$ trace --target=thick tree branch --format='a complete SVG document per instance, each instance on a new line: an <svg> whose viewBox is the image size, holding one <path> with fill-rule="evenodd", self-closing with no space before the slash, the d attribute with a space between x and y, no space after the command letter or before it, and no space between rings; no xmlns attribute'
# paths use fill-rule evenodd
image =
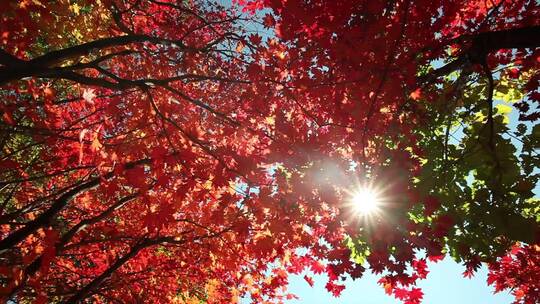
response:
<svg viewBox="0 0 540 304"><path fill-rule="evenodd" d="M234 33L226 33L202 47L190 47L185 45L182 40L156 37L136 34L112 37L105 38L62 49L53 51L28 61L18 59L1 49L0 50L0 63L6 61L14 64L3 64L6 66L0 68L0 85L26 77L66 78L85 84L90 84L87 79L79 78L74 75L66 75L61 73L70 69L54 67L55 65L69 59L77 58L88 54L94 50L101 50L112 47L122 46L126 46L132 43L142 43L146 42L156 44L167 44L175 46L183 51L200 52L207 52L213 47L226 39L234 36ZM99 84L93 84L111 88L110 84L103 83ZM55 73L59 73L57 77ZM11 58L15 60L9 60Z"/></svg>
<svg viewBox="0 0 540 304"><path fill-rule="evenodd" d="M452 72L461 69L467 65L472 64L483 64L487 55L492 52L503 49L535 48L540 47L540 26L534 26L500 31L486 32L470 37L465 37L460 41L471 41L470 47L461 54L458 58L442 67L435 70L420 79L420 83L425 84L431 83L441 76L447 75Z"/></svg>
<svg viewBox="0 0 540 304"><path fill-rule="evenodd" d="M21 60L7 52L2 49L0 49L0 64L7 66L11 66L16 65L19 63L25 62Z"/></svg>
<svg viewBox="0 0 540 304"><path fill-rule="evenodd" d="M63 49L50 52L29 61L30 65L41 66L50 66L62 61L76 57L85 55L94 50L117 46L123 46L131 43L146 42L154 43L158 44L163 43L172 44L184 50L191 50L195 51L200 49L186 47L182 41L168 39L164 38L154 37L146 35L125 35L123 36L109 37L89 42Z"/></svg>
<svg viewBox="0 0 540 304"><path fill-rule="evenodd" d="M142 250L151 246L165 243L177 245L182 245L189 241L196 241L214 237L217 237L222 234L229 231L233 227L229 227L222 230L208 234L189 239L185 239L181 237L166 236L154 238L144 238L131 247L128 253L118 259L105 271L77 292L64 302L66 304L75 304L85 299L109 277L117 270L134 257ZM181 233L180 236L188 234L192 232L192 230L188 230Z"/></svg>
<svg viewBox="0 0 540 304"><path fill-rule="evenodd" d="M85 219L81 221L66 232L55 245L56 255L58 255L64 250L64 246L72 239L74 235L89 225L94 224L103 220L115 211L123 207L124 205L138 197L139 193L135 193L130 195L129 195L122 198L98 215L94 217ZM10 298L21 290L25 285L27 278L35 274L39 269L42 263L44 255L42 254L33 261L29 266L25 268L21 282L15 289L11 291Z"/></svg>
<svg viewBox="0 0 540 304"><path fill-rule="evenodd" d="M0 241L0 254L13 247L40 228L41 228L49 224L52 219L75 197L79 194L94 188L100 184L102 180L106 180L114 177L114 170L102 176L95 177L80 184L62 195L52 203L51 207L37 217L33 220L25 224L25 226L13 232L5 238ZM129 169L139 165L150 163L151 159L147 158L128 163L124 167L125 169Z"/></svg>
<svg viewBox="0 0 540 304"><path fill-rule="evenodd" d="M62 195L56 200L53 203L50 208L41 214L35 219L29 222L22 228L12 233L0 241L0 254L14 246L38 229L47 225L54 216L67 205L67 203L80 193L98 186L101 178L97 177L89 180L75 187Z"/></svg>
<svg viewBox="0 0 540 304"><path fill-rule="evenodd" d="M64 303L68 303L73 304L78 303L86 297L89 293L100 285L105 280L110 276L118 269L122 266L132 258L136 256L141 250L154 244L147 239L145 239L135 244L128 253L123 256L115 261L109 268L100 275L95 278L88 284L81 289L73 295L66 301Z"/></svg>
<svg viewBox="0 0 540 304"><path fill-rule="evenodd" d="M488 114L487 121L489 128L489 145L491 150L495 152L494 139L494 131L493 108L493 99L494 85L494 81L493 76L486 62L483 62L483 70L488 80L488 94L487 98L488 110Z"/></svg>

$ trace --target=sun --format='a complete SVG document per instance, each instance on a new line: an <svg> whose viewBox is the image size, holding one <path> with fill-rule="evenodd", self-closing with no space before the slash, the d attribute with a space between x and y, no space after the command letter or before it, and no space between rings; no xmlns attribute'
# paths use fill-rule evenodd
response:
<svg viewBox="0 0 540 304"><path fill-rule="evenodd" d="M378 192L374 189L367 187L361 187L353 193L351 200L352 205L354 209L359 215L364 216L368 216L373 214L379 211L381 204L381 198Z"/></svg>

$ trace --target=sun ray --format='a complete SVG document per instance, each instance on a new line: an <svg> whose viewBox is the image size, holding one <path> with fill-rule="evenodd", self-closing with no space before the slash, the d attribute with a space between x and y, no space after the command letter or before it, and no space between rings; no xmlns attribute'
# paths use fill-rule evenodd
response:
<svg viewBox="0 0 540 304"><path fill-rule="evenodd" d="M367 187L362 187L355 191L352 197L352 201L353 207L356 213L361 216L368 216L379 211L381 203L381 199L378 192L374 189Z"/></svg>

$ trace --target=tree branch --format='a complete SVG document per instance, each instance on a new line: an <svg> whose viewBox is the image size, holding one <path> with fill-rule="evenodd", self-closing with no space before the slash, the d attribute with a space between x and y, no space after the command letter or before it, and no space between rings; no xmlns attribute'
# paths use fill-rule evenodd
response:
<svg viewBox="0 0 540 304"><path fill-rule="evenodd" d="M106 180L112 178L114 175L114 171L112 171L102 176L95 177L73 188L62 195L52 203L51 207L37 217L33 220L25 224L25 226L15 231L0 241L0 254L8 250L13 247L40 228L47 226L57 213L58 213L76 196L81 193L96 187L100 184L102 180ZM152 159L147 158L128 163L124 167L125 169L129 169L139 165L150 163Z"/></svg>
<svg viewBox="0 0 540 304"><path fill-rule="evenodd" d="M87 226L98 222L104 219L115 211L123 207L127 203L131 201L137 197L140 193L136 193L129 195L122 198L98 215L94 217L85 219L81 221L66 232L55 245L56 255L58 255L64 250L64 246L72 239L74 235ZM41 264L43 260L43 254L38 257L32 261L30 265L24 269L23 278L15 289L11 291L9 298L11 298L23 288L24 288L27 278L33 275L38 271Z"/></svg>
<svg viewBox="0 0 540 304"><path fill-rule="evenodd" d="M70 304L74 304L79 302L85 298L92 290L98 287L101 283L132 258L136 256L141 250L153 244L153 243L148 241L148 239L144 239L137 243L131 248L127 254L118 259L105 271L100 275L93 279L90 283L86 285L67 300L63 303Z"/></svg>
<svg viewBox="0 0 540 304"><path fill-rule="evenodd" d="M126 255L118 259L105 271L102 274L95 278L63 303L68 304L75 304L81 301L90 295L92 291L99 287L103 282L117 270L134 257L143 249L155 245L165 243L180 245L185 244L188 240L183 238L168 236L162 236L164 237L150 238L146 238L142 239L133 246ZM190 239L189 241L195 241L215 237L231 230L231 226L222 230L213 233L207 234ZM181 232L180 235L185 235L192 232L191 230Z"/></svg>
<svg viewBox="0 0 540 304"><path fill-rule="evenodd" d="M58 199L54 201L50 208L41 214L35 219L29 222L22 228L12 233L0 241L0 254L13 247L28 236L40 228L47 225L54 216L56 214L66 206L69 201L70 201L81 192L91 189L99 185L100 181L100 177L96 177L81 184L60 196Z"/></svg>
<svg viewBox="0 0 540 304"><path fill-rule="evenodd" d="M438 78L460 69L470 64L483 64L487 55L492 52L503 49L535 48L540 47L540 26L531 26L522 28L488 32L484 32L471 37L464 37L459 41L471 41L470 47L463 52L458 58L442 67L431 72L418 80L423 84L428 84L434 81Z"/></svg>

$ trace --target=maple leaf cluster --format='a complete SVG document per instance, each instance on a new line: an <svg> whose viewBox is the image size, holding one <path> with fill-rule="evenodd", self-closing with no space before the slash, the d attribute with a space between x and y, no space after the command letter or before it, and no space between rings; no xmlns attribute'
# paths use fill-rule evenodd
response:
<svg viewBox="0 0 540 304"><path fill-rule="evenodd" d="M540 287L537 279L540 263L540 249L538 245L526 246L522 246L516 243L511 249L507 255L500 258L494 263L490 264L489 268L490 272L488 278L488 284L494 285L496 291L511 289L515 299L515 303L524 303L528 304L537 302L540 295Z"/></svg>
<svg viewBox="0 0 540 304"><path fill-rule="evenodd" d="M0 297L17 302L67 302L237 303L246 295L255 303L274 303L295 297L287 292L288 275L307 271L328 276L327 290L339 297L346 277L360 278L365 269L383 275L379 282L387 293L406 303L420 303L424 293L415 284L428 275L426 260L438 261L447 253L466 264L465 276L473 275L483 261L491 264L490 282L499 290L514 287L516 298L530 304L538 300L537 273L525 267L535 263L540 232L534 192L536 160L531 151L538 148L538 129L525 125L515 135L524 143L519 160L507 137L504 113L493 105L495 97L514 99L521 121L534 125L539 99L539 5L534 1L332 1L236 1L226 4L203 1L138 0L8 1L0 3L0 167ZM359 219L350 204L350 193L359 183L382 185L386 204L379 215ZM451 126L464 125L463 147L449 143ZM516 241L526 244L503 256ZM306 274L305 279L312 286L314 280Z"/></svg>

